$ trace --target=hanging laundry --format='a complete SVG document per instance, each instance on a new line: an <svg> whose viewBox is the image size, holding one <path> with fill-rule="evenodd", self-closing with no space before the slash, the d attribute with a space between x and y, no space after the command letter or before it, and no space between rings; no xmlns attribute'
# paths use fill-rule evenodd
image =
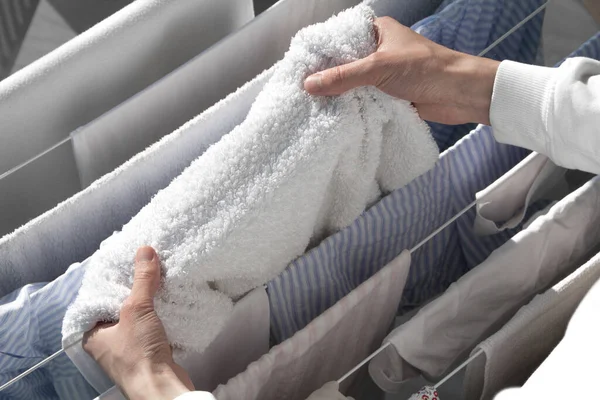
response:
<svg viewBox="0 0 600 400"><path fill-rule="evenodd" d="M0 386L62 348L61 326L67 307L75 298L88 262L87 260L70 267L65 274L52 282L29 285L0 299ZM226 326L227 331L222 334L201 354L193 353L180 363L187 371L195 386L210 390L244 370L247 365L267 352L269 339L269 314L267 297L263 288L258 288L234 305L232 317ZM114 385L100 368L83 350L80 342L60 356L0 393L0 398L6 395L21 399L90 399ZM121 396L117 389L115 396Z"/></svg>
<svg viewBox="0 0 600 400"><path fill-rule="evenodd" d="M176 3L159 0L138 0L120 10L51 53L0 82L0 125L4 127L2 134L3 145L0 151L0 173L30 158L68 136L71 131L95 118L151 84L248 22L254 17L252 0L223 0L216 3L210 0L183 0Z"/></svg>
<svg viewBox="0 0 600 400"><path fill-rule="evenodd" d="M396 100L372 87L364 87L335 98L312 97L303 90L302 82L306 76L317 71L367 56L375 50L374 15L369 7L357 6L327 21L304 29L295 36L287 53L254 103L245 121L211 147L166 188L160 192L118 233L109 238L91 258L78 296L66 314L63 327L63 345L68 346L99 321L118 320L120 307L130 290L133 274L132 257L138 247L145 244L153 246L158 252L166 278L157 296L156 310L176 351L203 350L220 331L231 314L232 300L275 277L294 258L303 253L311 238L316 239L348 225L381 194L402 186L431 168L437 159L437 149L425 124L408 102Z"/></svg>
<svg viewBox="0 0 600 400"><path fill-rule="evenodd" d="M482 264L465 275L449 288L444 294L421 309L412 319L395 329L387 338L402 359L428 377L441 376L463 355L474 347L480 338L488 336L504 323L537 294L573 271L591 251L596 250L600 233L600 211L596 205L600 202L600 180L596 178L566 197L554 206L547 215L540 217L532 223L528 229L519 233L503 246L490 255ZM397 381L401 380L393 365L378 365Z"/></svg>
<svg viewBox="0 0 600 400"><path fill-rule="evenodd" d="M180 128L166 136L72 197L19 228L15 232L0 239L0 296L4 296L30 282L48 282L63 274L67 266L87 258L97 249L101 242L129 221L161 189L165 187L212 144L243 122L252 103L273 72L271 68L245 84L234 84L234 88L241 86L238 90L188 121ZM191 78L207 72L204 65L198 66L198 61L205 58L200 56L157 83L158 90L152 86L96 121L106 129L129 130L137 126L134 121L124 117L123 112L144 117L142 123L152 119L140 112L146 105L152 116L158 115L165 98L153 98L168 93L177 93ZM268 38L274 28L290 13L296 26L304 26L324 20L336 12L341 11L350 0L333 0L308 9L309 1L281 0L278 5L262 13L260 18L254 19L239 32L243 35L259 32L258 43ZM378 15L393 15L409 25L433 12L441 0L369 0ZM236 32L206 53L216 58L215 52L235 52L236 45L253 48L254 42L240 41ZM271 49L261 45L260 52L250 51L261 60L266 50L270 54L266 57L272 61L281 58L294 31L289 31L285 48ZM220 82L214 74L219 75L223 70L218 68L210 74L209 81ZM63 162L71 157L68 148L61 153ZM256 71L261 71L271 65L261 63ZM33 175L29 173L16 178L16 182ZM54 164L49 161L44 164L49 168ZM97 134L107 133L101 129Z"/></svg>
<svg viewBox="0 0 600 400"><path fill-rule="evenodd" d="M170 179L182 171L189 162L237 124L243 121L254 99L270 76L272 71L267 71L212 108L191 121L186 126L145 151L92 186L11 234L0 239L0 293L6 295L7 291L24 282L38 281L64 272L63 264L70 260L87 257L112 232L111 228L123 224L143 206L162 187L167 186ZM254 350L262 351L262 342L248 343L254 348L252 352L242 355L244 345L255 336L247 330L255 327L246 326L243 330L234 325L231 329L243 335L223 344L225 349L218 349L221 338L213 342L202 354L211 353L215 347L217 353L227 355L228 350L240 350L234 360L209 358L210 370L197 363L203 370L198 384L209 389L216 382L212 379L219 377L216 383L225 381L231 374L222 376L219 372L239 372L254 358ZM47 289L53 293L53 300L36 303L35 310L42 315L52 315L48 323L59 337L65 312L81 284L83 275L69 269L64 275L39 290ZM91 385L99 391L113 384L100 374L100 379L94 376L98 368L95 362L90 363L73 353L74 348L70 347L65 351L77 369L70 363L63 370L65 376L79 377L83 374ZM30 367L62 348L61 342L52 341L36 359L19 360L15 357L5 358L1 371L7 373L0 382L5 383L24 369ZM55 367L52 363L25 378L3 393L32 393L42 386L53 387L52 376L44 371ZM29 327L32 334L36 331L34 323L6 326L6 335L0 338L1 348L9 349L14 355L20 355L32 345L28 342L14 342L13 336L22 337L21 329ZM30 313L7 297L2 302L0 314L7 320L18 318L36 318L36 313ZM74 385L64 392L77 394L77 398L88 398L84 391L90 389L87 384L78 389ZM101 395L101 399L122 399L122 394L114 387ZM267 312L269 306L261 303L252 307ZM57 399L47 391L42 393L44 399ZM23 290L38 290L27 285ZM235 304L232 317L239 311ZM268 331L268 322L260 328ZM47 333L43 336L50 340L53 336ZM40 294L34 298L44 299ZM37 337L31 334L26 337Z"/></svg>
<svg viewBox="0 0 600 400"><path fill-rule="evenodd" d="M188 374L194 386L205 391L214 390L218 385L226 382L231 378L244 371L248 364L255 361L268 352L269 346L268 304L266 291L261 287L251 292L235 304L232 316L216 339L202 353L191 353L178 363ZM98 390L103 393L95 400L127 400L124 396L99 366L83 349L80 343L67 349L67 354L87 380Z"/></svg>
<svg viewBox="0 0 600 400"><path fill-rule="evenodd" d="M64 275L52 282L31 284L0 299L0 386L62 348L61 322L68 303L74 299L84 273L83 263L71 265ZM9 398L39 400L70 399L75 397L83 399L92 399L98 394L78 371L65 353L51 362L46 368L39 369L0 393L0 398Z"/></svg>
<svg viewBox="0 0 600 400"><path fill-rule="evenodd" d="M481 349L485 352L485 356L479 357L468 365L464 381L464 400L490 400L503 389L524 384L534 371L548 356L563 337L568 323L575 310L588 291L600 277L600 253L591 259L563 280L542 294L535 297L530 303L523 307L519 311L503 328L481 343L473 350L472 354ZM600 246L600 237L595 248Z"/></svg>
<svg viewBox="0 0 600 400"><path fill-rule="evenodd" d="M278 341L284 340L296 332L388 262L403 249L410 249L474 200L477 192L483 190L526 157L529 152L524 149L496 143L491 127L482 125L441 155L435 167L405 187L395 191L365 212L349 227L328 238L315 248L293 262L292 266L268 284L272 331ZM520 231L521 225L487 237L480 237L472 230L477 213L472 209L413 254L413 263L401 304L400 312L407 311L438 295L465 273L481 263L495 250ZM600 33L592 38L570 56L600 58ZM532 204L524 220L546 206L547 202Z"/></svg>
<svg viewBox="0 0 600 400"><path fill-rule="evenodd" d="M478 55L513 27L548 0L444 0L435 14L413 25L412 29L433 41L455 50L472 55ZM528 64L535 63L540 43L544 14L543 11L504 40L485 56L497 60L511 60ZM452 125L446 125L438 123L429 123L434 137L441 151L445 150L475 128L476 124Z"/></svg>
<svg viewBox="0 0 600 400"><path fill-rule="evenodd" d="M271 66L281 59L288 48L292 37L300 29L311 24L324 21L335 13L358 4L360 0L284 0L260 15L207 50L199 54L182 66L121 104L73 132L73 149L82 186L86 187L105 174L110 172L136 154L187 122ZM197 24L203 24L202 20L197 20Z"/></svg>
<svg viewBox="0 0 600 400"><path fill-rule="evenodd" d="M68 137L72 131L106 112L153 83L229 34L241 27L254 17L253 0L181 0L176 2L160 0L137 0L38 60L0 82L0 170L1 174L35 156ZM39 162L21 173L21 178L2 184L0 200L0 235L6 234L81 190L72 146L60 150L47 154L43 162ZM0 5L8 6L7 2L3 0Z"/></svg>
<svg viewBox="0 0 600 400"><path fill-rule="evenodd" d="M496 396L494 400L550 399L570 399L576 397L587 399L594 399L598 397L595 383L599 374L595 363L600 357L600 342L598 338L598 311L600 307L600 283L596 282L580 303L569 323L564 337L558 345L521 388L505 390Z"/></svg>
<svg viewBox="0 0 600 400"><path fill-rule="evenodd" d="M377 355L369 362L368 369L371 378L380 389L387 393L398 393L403 391L405 386L405 381L420 377L420 371L404 360L398 352L392 345L388 345L382 352Z"/></svg>
<svg viewBox="0 0 600 400"><path fill-rule="evenodd" d="M66 265L88 257L101 241L122 225L144 205L191 161L244 119L252 102L272 73L271 68L175 132L141 153L82 192L26 225L13 234L0 239L0 295L4 295L26 283L53 279L63 273ZM60 326L68 304L72 302L76 290L81 284L81 273L75 275L71 269L58 282L40 286L40 290L53 290L53 301L36 303L36 311L42 315L53 315L54 336L60 335ZM440 0L430 1L415 0L401 3L377 0L370 4L383 15L395 12L406 25L427 15L436 7ZM328 11L321 6L316 10L296 12L297 5L302 3L286 1L286 7L281 4L263 14L260 19L251 22L241 33L264 29L262 22L268 22L293 8L294 22L303 25L314 22L314 18L324 18ZM39 392L45 400L57 398L50 375L46 372L56 366L55 361L24 379L4 394L21 393L18 398L36 398L31 394L44 385L51 389ZM81 374L67 361L61 370L64 376L76 376L82 383L80 388L71 385L65 392L77 394L77 398L88 398L89 385L81 378ZM11 331L0 337L0 348L9 350L15 354L23 354L22 349L31 347L31 342L13 347L1 340L13 340L13 335L24 336L14 329L28 325L20 324L5 327ZM61 348L60 342L53 340L37 358L29 358L23 368L30 367ZM0 371L7 373L0 376L0 383L6 382L22 369L13 369L16 358L8 358L9 364L3 364ZM6 321L16 316L34 318L36 314L29 314L11 302L10 315L0 312ZM227 365L233 369L246 362L238 351L237 357ZM213 360L210 370L203 368L204 376L213 375L214 369L226 370ZM88 371L75 359L76 366L90 379ZM197 382L198 387L211 388L206 379ZM335 8L345 2L339 1L327 5ZM238 340L238 344L248 343L248 334L244 340ZM92 377L97 389L104 388ZM72 347L66 353L73 359ZM212 350L218 339L203 354ZM131 100L136 101L145 96L136 96ZM42 298L40 291L32 297ZM179 75L180 70L166 78ZM110 393L121 396L116 389ZM116 111L118 115L123 110L120 106ZM156 84L147 89L153 92ZM6 306L0 305L0 309L6 310ZM49 341L53 336L46 334ZM35 378L40 373L41 379Z"/></svg>
<svg viewBox="0 0 600 400"><path fill-rule="evenodd" d="M571 191L565 177L566 169L555 165L548 157L534 152L496 181L483 190L476 194L477 206L476 205L477 214L474 224L474 229L477 234L484 235L496 234L502 230L514 228L523 222L530 205L541 199L552 200L559 200Z"/></svg>
<svg viewBox="0 0 600 400"><path fill-rule="evenodd" d="M278 342L288 338L357 286L405 249L410 249L474 200L475 193L484 188L502 175L528 154L526 150L500 144L494 140L491 128L482 126L443 154L435 167L406 186L390 194L363 214L347 228L328 238L292 263L290 267L268 283L272 332ZM472 209L413 254L413 263L400 305L402 311L407 311L442 292L466 272L482 262L490 253L512 237L520 228L505 231L495 236L481 237L476 235L472 228L476 213Z"/></svg>
<svg viewBox="0 0 600 400"><path fill-rule="evenodd" d="M245 371L217 388L213 393L218 400L305 400L311 393L320 388L327 382L338 379L379 346L395 316L396 305L401 295L410 265L410 254L405 251L376 274L338 302L291 338L273 348L257 361L249 365ZM356 378L356 373L341 383L341 391L345 393Z"/></svg>
<svg viewBox="0 0 600 400"><path fill-rule="evenodd" d="M185 126L169 135L81 192L8 235L0 238L0 295L5 295L29 283L50 281L62 275L69 265L89 257L101 245L103 241L121 227L146 205L159 190L165 187L195 159L224 135L244 120L253 101L271 75L272 71L266 71L213 107L189 122Z"/></svg>
<svg viewBox="0 0 600 400"><path fill-rule="evenodd" d="M555 185L564 186L564 169L556 166L541 154L532 153L517 165L486 188L475 195L477 202L477 214L474 221L474 229L477 234L494 234L509 228L515 228L523 223L530 205L533 201L543 198L541 194L552 192ZM421 372L404 360L393 346L385 346L382 352L369 363L369 372L372 378L383 391L394 393L404 391L406 380L418 377ZM524 227L533 222L540 212L538 212L525 221ZM509 221L499 228L496 221ZM408 316L403 316L404 321L408 321Z"/></svg>
<svg viewBox="0 0 600 400"><path fill-rule="evenodd" d="M288 48L291 37L304 26L325 20L335 13L359 3L359 0L284 0L261 14L259 18L255 19L208 50L200 54L178 69L90 123L73 132L73 149L82 186L86 187L103 175L109 172L138 152L191 119L203 110L237 89L242 83L252 79L280 59ZM391 15L403 24L410 25L430 15L440 4L442 0L406 0L401 2L386 0L368 0L367 4L372 7L377 15ZM277 33L272 32L276 25Z"/></svg>

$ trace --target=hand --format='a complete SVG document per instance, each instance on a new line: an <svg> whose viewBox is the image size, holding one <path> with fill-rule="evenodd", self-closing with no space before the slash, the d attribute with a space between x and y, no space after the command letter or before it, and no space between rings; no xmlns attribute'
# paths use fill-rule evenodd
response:
<svg viewBox="0 0 600 400"><path fill-rule="evenodd" d="M328 96L341 94L351 89L362 86L375 86L389 95L412 102L423 119L448 124L457 124L471 122L489 124L489 111L494 81L499 62L454 51L433 42L406 27L389 17L377 18L375 24L377 30L378 46L376 52L363 59L309 76L304 83L305 89L311 94Z"/></svg>
<svg viewBox="0 0 600 400"><path fill-rule="evenodd" d="M164 328L154 309L153 299L159 287L161 277L158 256L152 248L147 246L138 249L135 261L134 281L131 293L122 306L119 323L101 323L84 335L83 347L102 368L129 399L172 399L186 392L193 391L194 387L186 371L174 362L171 348L168 343Z"/></svg>

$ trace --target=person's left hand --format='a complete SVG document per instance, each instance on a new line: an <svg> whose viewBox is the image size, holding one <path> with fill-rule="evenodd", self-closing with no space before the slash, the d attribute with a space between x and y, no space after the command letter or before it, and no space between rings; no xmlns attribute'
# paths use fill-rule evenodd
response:
<svg viewBox="0 0 600 400"><path fill-rule="evenodd" d="M123 304L118 323L101 323L84 335L83 347L102 368L129 399L172 399L186 392L193 391L194 387L186 371L174 362L163 324L155 312L153 299L160 285L160 266L157 254L151 247L146 246L138 249L135 260L134 282L130 295Z"/></svg>

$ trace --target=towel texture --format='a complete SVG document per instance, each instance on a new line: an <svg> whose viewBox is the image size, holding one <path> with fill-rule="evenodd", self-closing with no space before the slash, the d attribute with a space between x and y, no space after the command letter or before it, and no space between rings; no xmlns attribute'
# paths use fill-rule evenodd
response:
<svg viewBox="0 0 600 400"><path fill-rule="evenodd" d="M171 344L177 349L201 351L213 340L230 314L234 299L274 277L293 259L304 252L311 238L319 238L350 223L383 192L402 186L434 165L439 154L426 125L408 103L396 100L370 87L358 89L336 98L312 98L303 89L303 79L310 73L365 57L375 50L374 14L368 6L358 6L322 23L301 30L292 41L290 48L255 101L245 121L210 148L112 237L92 257L77 298L67 312L63 326L63 341L67 346L100 320L117 320L121 304L130 292L133 275L133 258L137 247L146 244L157 249L164 271L164 279L155 303L158 315L163 321Z"/></svg>

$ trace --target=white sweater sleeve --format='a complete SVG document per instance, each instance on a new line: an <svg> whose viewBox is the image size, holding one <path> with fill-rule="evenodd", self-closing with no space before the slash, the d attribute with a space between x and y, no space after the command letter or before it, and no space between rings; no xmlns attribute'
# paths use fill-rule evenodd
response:
<svg viewBox="0 0 600 400"><path fill-rule="evenodd" d="M585 58L572 58L567 60L559 68L549 68L504 61L500 65L495 80L490 113L490 118L496 140L536 151L550 157L555 163L564 167L600 174L600 62Z"/></svg>
<svg viewBox="0 0 600 400"><path fill-rule="evenodd" d="M209 392L198 391L194 391L192 392L188 392L183 394L179 396L172 400L216 400L214 396Z"/></svg>

